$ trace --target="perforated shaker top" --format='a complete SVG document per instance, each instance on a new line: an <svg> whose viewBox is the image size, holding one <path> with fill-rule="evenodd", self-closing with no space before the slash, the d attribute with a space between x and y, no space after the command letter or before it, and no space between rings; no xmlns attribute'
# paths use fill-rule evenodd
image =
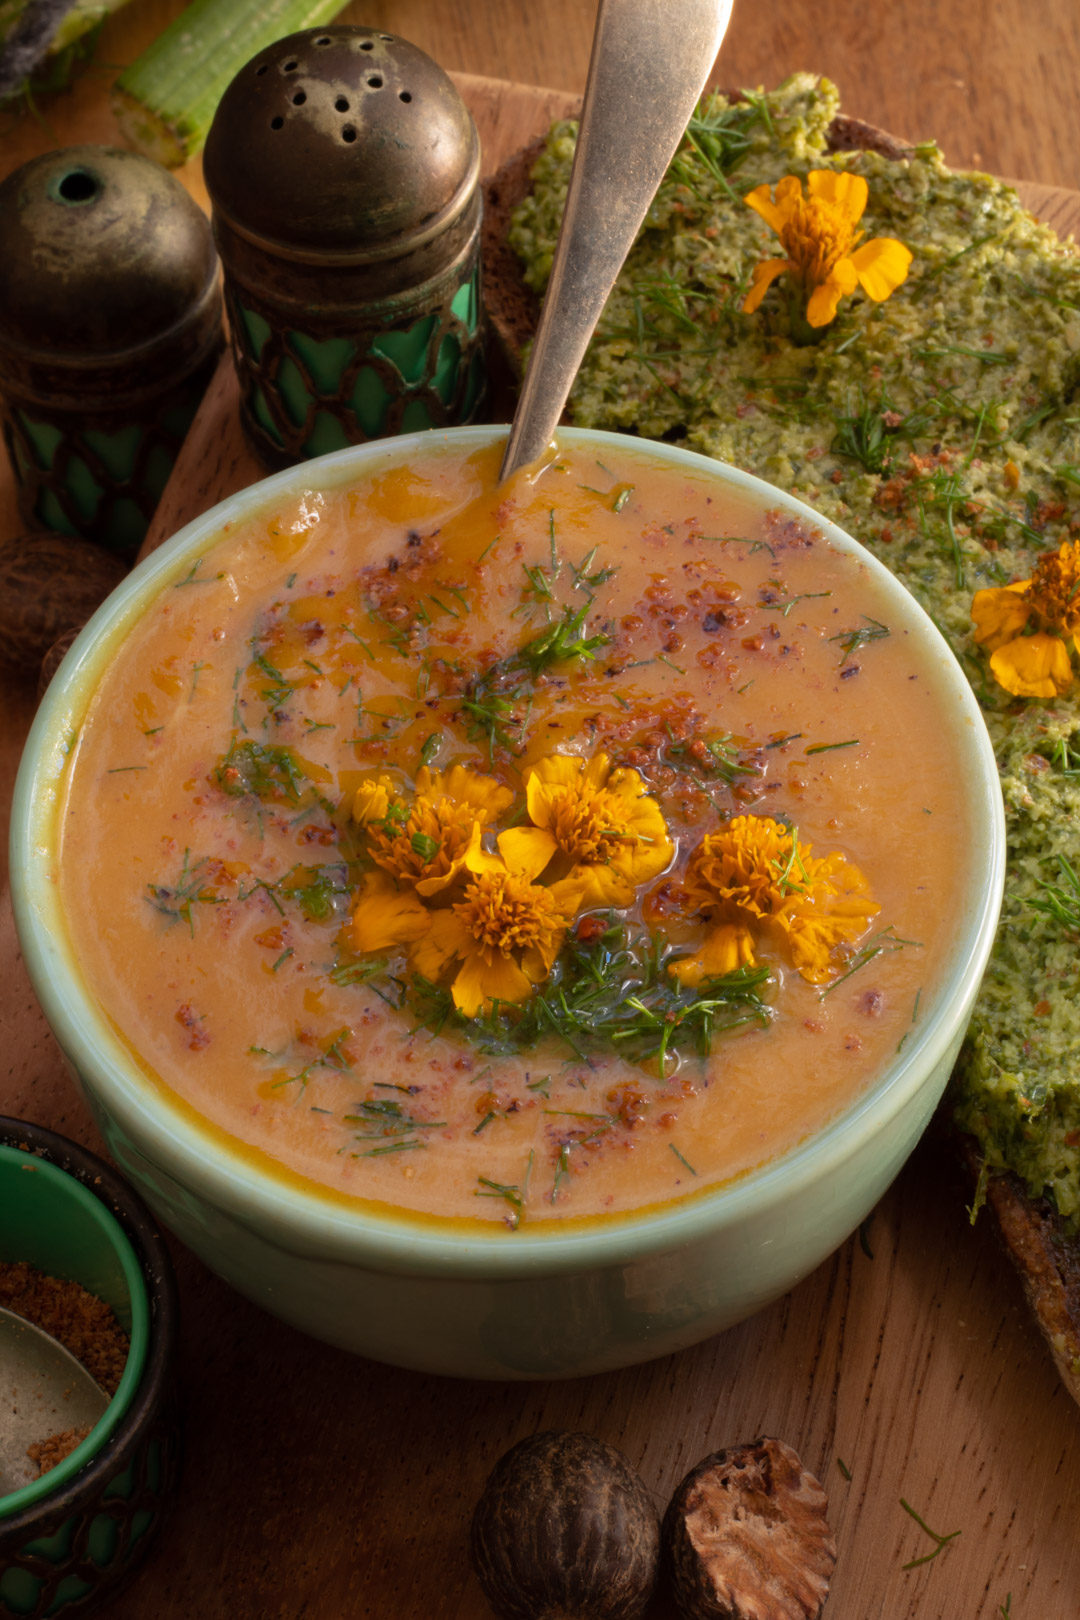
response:
<svg viewBox="0 0 1080 1620"><path fill-rule="evenodd" d="M204 173L215 211L242 235L287 257L316 262L377 259L422 242L447 227L468 204L479 179L479 143L473 119L448 75L423 51L399 37L370 28L341 26L300 31L264 49L239 71L222 98L205 146Z"/></svg>

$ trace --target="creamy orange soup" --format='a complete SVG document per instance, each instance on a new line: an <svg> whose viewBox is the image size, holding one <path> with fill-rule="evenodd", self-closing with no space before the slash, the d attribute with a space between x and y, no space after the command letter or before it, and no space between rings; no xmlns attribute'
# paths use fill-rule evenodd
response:
<svg viewBox="0 0 1080 1620"><path fill-rule="evenodd" d="M687 1196L761 1166L833 1118L904 1045L936 991L965 880L968 827L952 765L955 731L929 672L859 560L833 551L820 534L628 448L619 454L566 450L538 478L496 487L498 448L465 456L443 448L345 488L312 489L231 530L164 589L109 664L72 751L62 812L61 881L65 910L87 982L148 1076L262 1165L341 1197L434 1217L520 1225L623 1213ZM453 849L416 798L460 785ZM743 888L728 845L737 835L774 841ZM476 922L484 882L500 890L500 917ZM513 860L526 852L516 916L507 922Z"/></svg>

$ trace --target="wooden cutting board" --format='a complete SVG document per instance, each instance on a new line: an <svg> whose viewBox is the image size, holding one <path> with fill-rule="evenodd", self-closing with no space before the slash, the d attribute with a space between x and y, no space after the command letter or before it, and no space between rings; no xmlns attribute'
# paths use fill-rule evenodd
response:
<svg viewBox="0 0 1080 1620"><path fill-rule="evenodd" d="M792 1443L827 1485L840 1554L825 1620L1068 1620L1080 1607L1080 1539L1074 1529L1080 1490L1080 1414L1064 1393L986 1221L969 1226L967 1192L945 1146L925 1141L863 1230L787 1297L741 1326L675 1357L593 1379L523 1386L452 1382L369 1363L316 1343L240 1299L175 1244L183 1307L182 1366L188 1401L187 1470L173 1514L132 1585L107 1611L119 1620L346 1620L485 1620L490 1613L466 1561L469 1516L491 1464L516 1438L548 1427L585 1428L624 1449L662 1506L685 1471L710 1450L769 1432ZM31 1118L100 1148L86 1109L71 1086L21 968L5 882L0 918L0 969L6 989L0 1013L0 1111ZM262 475L239 430L233 374L225 363L214 380L164 498L148 542L156 543L219 499ZM462 76L458 82L478 121L488 172L572 105L566 95ZM33 694L16 689L0 714L0 767L9 785L0 801L6 822L11 773L32 710ZM1022 184L1023 201L1065 235L1080 227L1080 194ZM903 1500L939 1535L959 1532L932 1561L904 1568L935 1549ZM11 518L14 497L0 475L0 522ZM673 1620L663 1596L650 1609L650 1620Z"/></svg>

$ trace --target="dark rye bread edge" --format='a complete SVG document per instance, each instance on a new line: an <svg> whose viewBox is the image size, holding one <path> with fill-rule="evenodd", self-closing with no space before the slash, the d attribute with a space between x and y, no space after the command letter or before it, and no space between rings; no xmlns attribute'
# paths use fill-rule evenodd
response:
<svg viewBox="0 0 1080 1620"><path fill-rule="evenodd" d="M1030 1306L1067 1390L1080 1403L1080 1241L1065 1232L1060 1218L1046 1200L1033 1200L1015 1175L992 1173L985 1180L986 1201L1006 1249L1019 1274ZM488 318L511 378L521 379L523 350L535 332L540 302L524 283L518 259L507 243L510 214L529 188L532 168L545 143L541 136L512 156L485 184L483 247L485 301ZM913 147L858 119L840 116L830 126L827 143L830 151L871 150L896 160L907 156ZM960 1147L975 1187L979 1184L982 1163L975 1143L966 1137Z"/></svg>

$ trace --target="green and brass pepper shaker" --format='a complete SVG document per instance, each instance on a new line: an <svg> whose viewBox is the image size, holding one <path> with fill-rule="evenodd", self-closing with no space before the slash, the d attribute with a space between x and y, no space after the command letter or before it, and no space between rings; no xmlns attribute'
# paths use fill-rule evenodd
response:
<svg viewBox="0 0 1080 1620"><path fill-rule="evenodd" d="M0 414L25 522L98 542L129 559L136 553L223 346L218 266L208 219L179 182L158 164L127 151L83 144L48 153L21 166L0 185Z"/></svg>
<svg viewBox="0 0 1080 1620"><path fill-rule="evenodd" d="M365 27L337 26L296 33L257 54L234 78L219 105L205 148L204 171L222 265L245 432L264 463L277 468L357 442L475 419L485 391L479 248L481 202L479 141L473 120L449 77L422 50L395 36Z"/></svg>

